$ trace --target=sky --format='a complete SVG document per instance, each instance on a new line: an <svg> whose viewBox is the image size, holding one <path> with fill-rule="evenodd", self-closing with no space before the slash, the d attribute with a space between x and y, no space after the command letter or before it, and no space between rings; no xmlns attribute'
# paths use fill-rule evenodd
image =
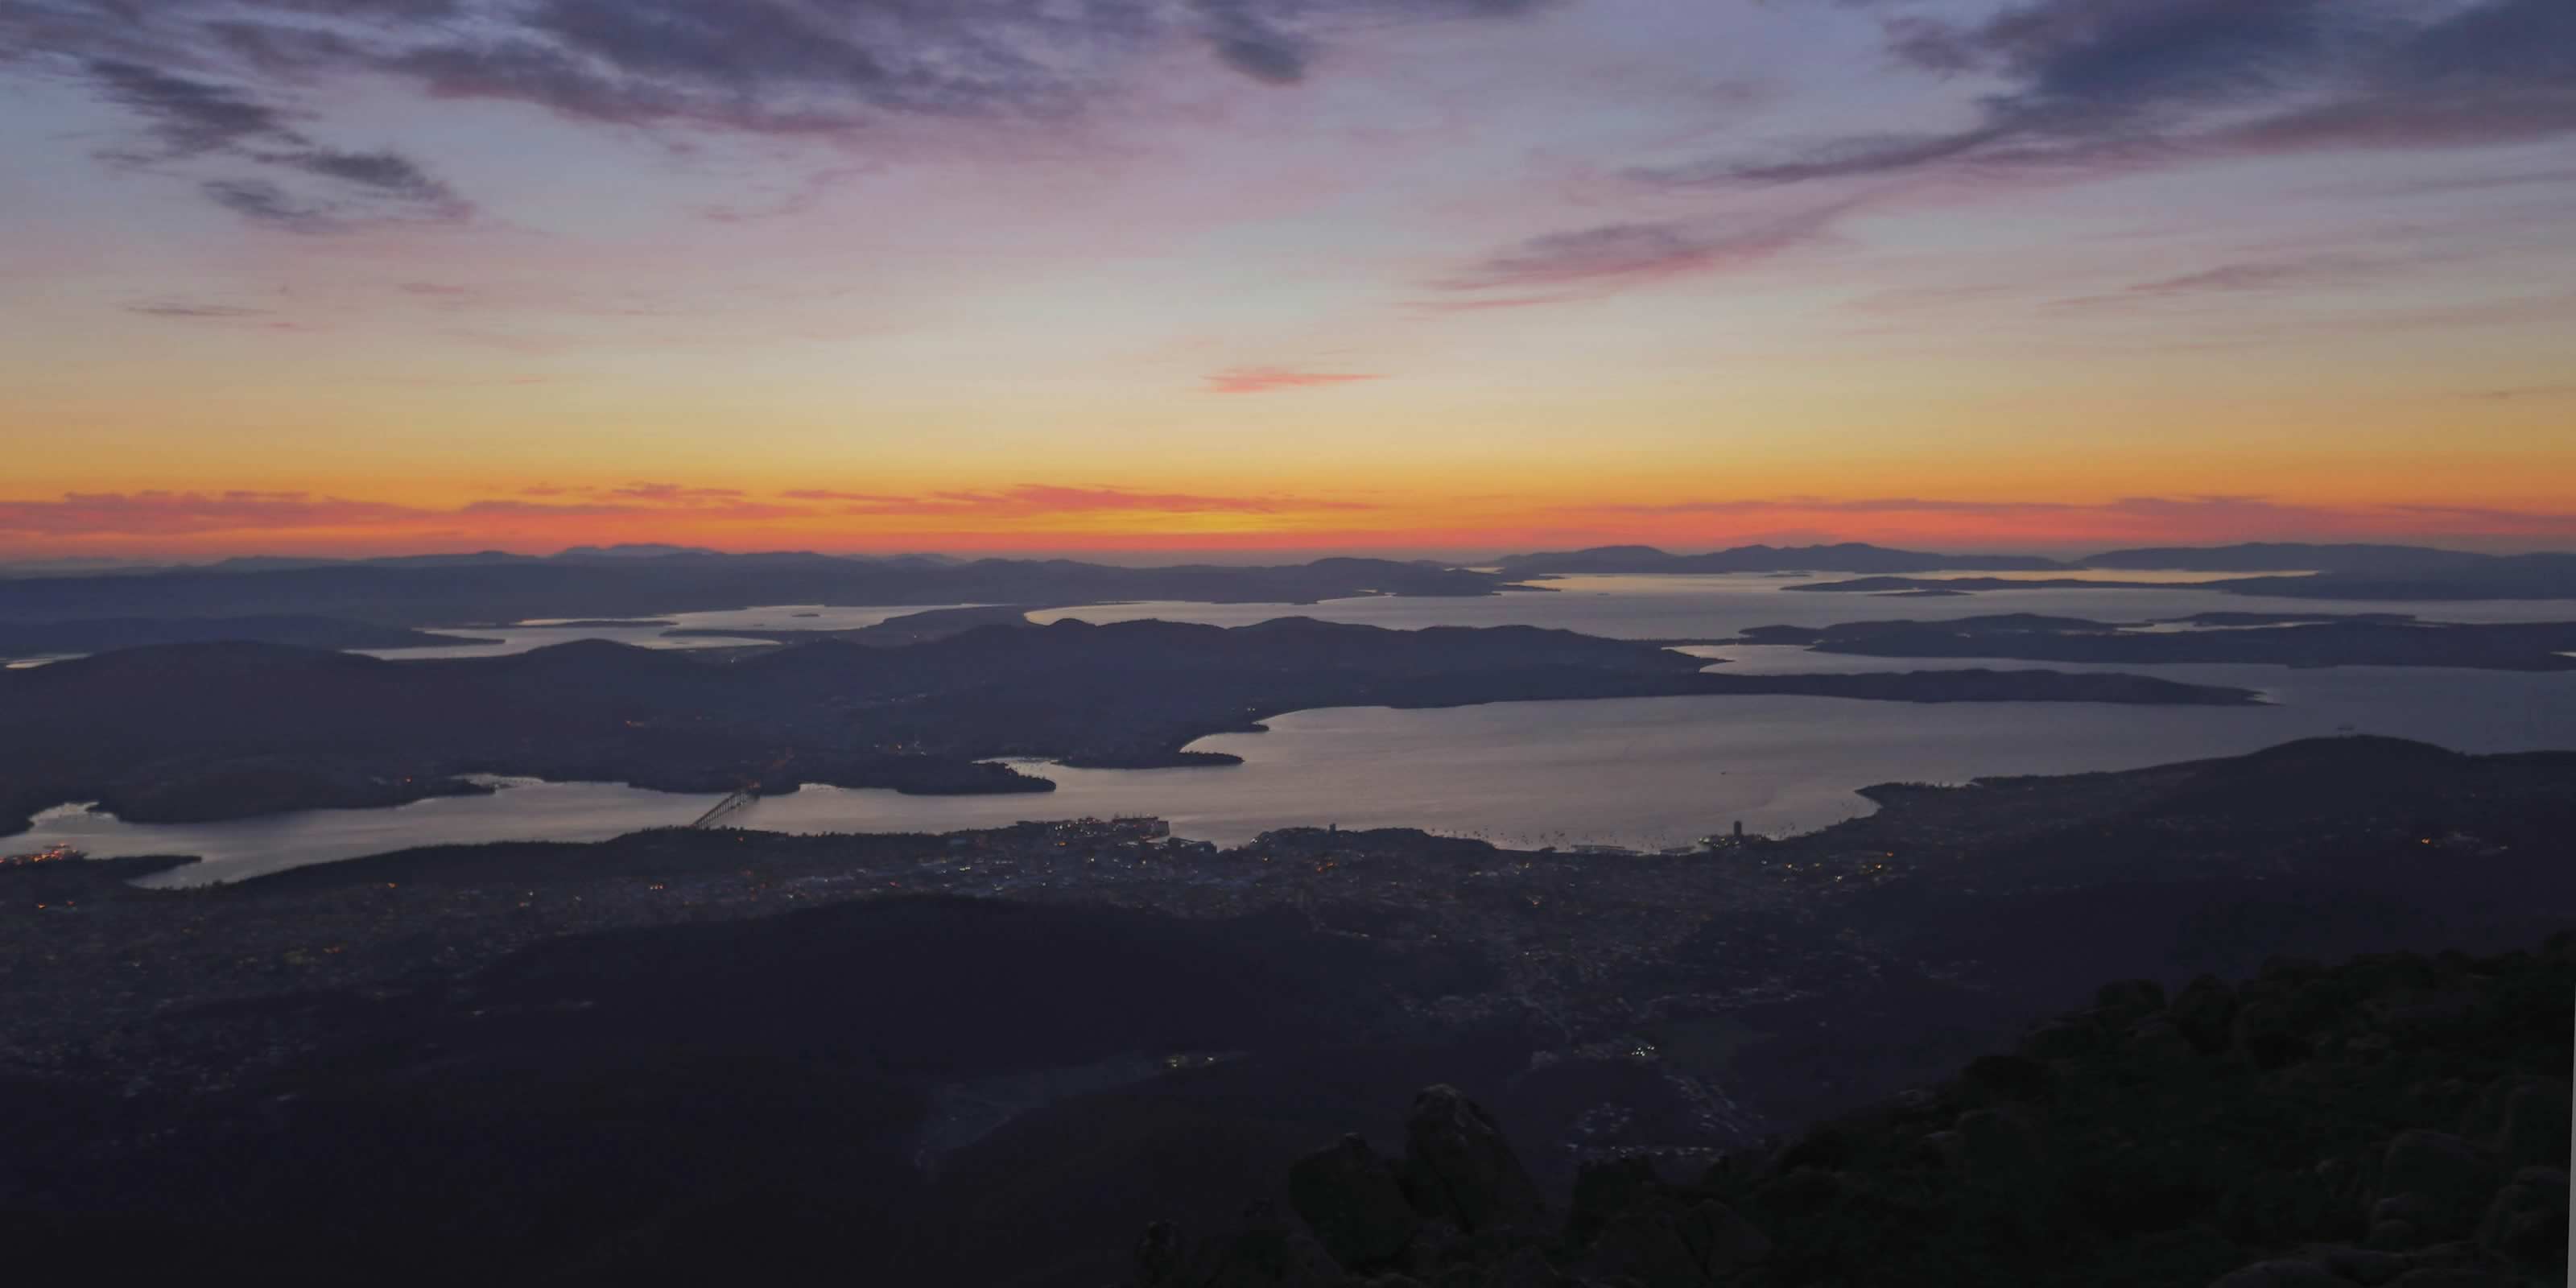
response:
<svg viewBox="0 0 2576 1288"><path fill-rule="evenodd" d="M2290 539L2410 540L2488 550L2576 547L2576 12L2569 0L342 0L338 0L0 0L0 558L390 553L663 540L738 550L1481 553L1639 540L1679 548L1832 538L1983 551Z"/></svg>

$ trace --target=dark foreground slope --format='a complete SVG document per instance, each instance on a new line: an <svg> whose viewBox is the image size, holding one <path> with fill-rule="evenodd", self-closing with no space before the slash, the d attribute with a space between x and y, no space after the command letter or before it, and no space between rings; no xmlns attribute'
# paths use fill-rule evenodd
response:
<svg viewBox="0 0 2576 1288"><path fill-rule="evenodd" d="M1449 1086L1416 1097L1396 1156L1383 1156L1358 1135L1305 1157L1286 1171L1286 1207L1257 1202L1233 1228L1195 1239L1173 1224L1152 1226L1138 1243L1134 1288L1466 1285L1475 1288L2058 1284L2241 1288L2503 1288L2566 1283L2571 1054L2576 1052L2576 938L2561 932L2536 953L2364 956L2334 969L2283 960L2241 985L2200 976L2172 997L2150 980L2103 986L2093 1007L2035 1026L2014 1051L1980 1057L1946 1080L1676 1180L1639 1157L1586 1168L1563 1215L1551 1210L1495 1119Z"/></svg>
<svg viewBox="0 0 2576 1288"><path fill-rule="evenodd" d="M2156 770L1881 791L1882 812L1817 834L1713 855L1610 857L1510 850L1415 832L1290 829L1224 852L1093 826L1036 825L952 836L794 836L664 829L595 845L527 844L421 850L184 892L125 886L157 861L0 863L0 1208L23 1258L74 1249L102 1283L161 1273L445 1282L811 1282L813 1264L841 1283L1097 1288L1126 1274L1134 1231L1159 1216L1211 1230L1345 1130L1398 1139L1405 1097L1429 1082L1454 1084L1509 1122L1541 1192L1563 1198L1579 1163L1642 1153L1695 1173L1720 1154L1940 1077L2109 978L2250 974L2269 953L2495 951L2576 923L2576 756L2465 756L2385 739L2332 739Z"/></svg>
<svg viewBox="0 0 2576 1288"><path fill-rule="evenodd" d="M803 781L931 793L1050 791L1051 783L984 760L1025 755L1101 767L1228 764L1233 758L1184 752L1189 741L1296 709L1343 705L1446 706L1496 701L1732 693L1802 693L1920 701L2038 700L2230 704L2253 702L2250 692L2114 674L1964 671L1888 675L1736 676L1702 674L1703 663L1650 644L1521 627L1400 631L1291 618L1235 629L1151 621L982 627L894 648L823 639L735 660L588 641L500 657L405 662L244 642L142 648L0 674L0 835L23 828L28 812L68 801L94 801L133 821L199 821L326 806L371 806L466 789L458 775L501 773L695 791L792 791Z"/></svg>
<svg viewBox="0 0 2576 1288"><path fill-rule="evenodd" d="M208 1031L313 1031L325 1035L309 1058L183 1099L158 1092L148 1080L0 1081L0 1229L30 1265L77 1254L107 1283L155 1270L304 1282L347 1275L374 1282L744 1282L955 1283L961 1264L1030 1276L1098 1254L1093 1247L987 1246L994 1230L1044 1231L1045 1211L981 1216L1016 1183L1081 1223L1130 1210L1077 1206L1129 1166L1146 1194L1186 1196L1161 1155L1192 1140L1231 1185L1245 1156L1271 1160L1442 1065L1491 1065L1471 1037L1414 1035L1395 999L1477 988L1473 958L1319 933L1286 910L1194 922L1144 912L929 897L866 901L763 918L571 937L538 944L470 977L366 994L286 996L168 1020ZM1014 1169L946 1161L990 1132L998 1112L1177 1075L1195 1073L1147 1114L1100 1112L1115 1135L1093 1148L1060 1145ZM1264 1089L1236 1088L1250 1068Z"/></svg>

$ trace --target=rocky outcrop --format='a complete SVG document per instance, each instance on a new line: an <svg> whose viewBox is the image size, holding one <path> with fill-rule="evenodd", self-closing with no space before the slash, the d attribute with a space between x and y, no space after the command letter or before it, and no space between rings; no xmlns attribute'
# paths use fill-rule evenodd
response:
<svg viewBox="0 0 2576 1288"><path fill-rule="evenodd" d="M1239 1229L1191 1242L1159 1226L1139 1252L1139 1288L1203 1288L1241 1284L1323 1285L1344 1283L1353 1274L1434 1276L1460 1266L1475 1267L1478 1280L1532 1288L1562 1282L1562 1275L1535 1244L1545 1233L1547 1209L1537 1186L1488 1111L1454 1088L1438 1084L1419 1093L1406 1120L1406 1150L1400 1159L1383 1158L1366 1140L1352 1135L1290 1166L1289 1200L1301 1224L1291 1230L1267 1207L1253 1209ZM1703 1247L1713 1235L1705 1228L1697 1230Z"/></svg>
<svg viewBox="0 0 2576 1288"><path fill-rule="evenodd" d="M1220 1238L1191 1240L1166 1222L1150 1227L1140 1239L1136 1251L1138 1288L1304 1288L1341 1282L1341 1276L1332 1258L1313 1237L1266 1202L1247 1207L1237 1228Z"/></svg>
<svg viewBox="0 0 2576 1288"><path fill-rule="evenodd" d="M1428 1216L1453 1222L1469 1234L1514 1229L1540 1219L1546 1208L1537 1187L1488 1112L1452 1087L1439 1084L1417 1095L1406 1123L1408 1152L1403 1171L1405 1193Z"/></svg>
<svg viewBox="0 0 2576 1288"><path fill-rule="evenodd" d="M1972 1060L1956 1077L1677 1181L1637 1158L1582 1170L1560 1220L1551 1216L1491 1115L1451 1087L1432 1087L1415 1100L1400 1161L1350 1137L1297 1163L1288 1179L1300 1229L1265 1211L1238 1230L1192 1244L1161 1228L1139 1256L1139 1288L1282 1285L1304 1288L1788 1288L1792 1285L2108 1284L2224 1288L2546 1288L2567 1282L2570 1054L2576 1047L2576 936L2558 934L2539 953L2368 956L2335 968L2283 959L2241 984L2197 978L2171 996L2150 980L2106 985L2092 1008L2037 1024L2017 1051Z"/></svg>
<svg viewBox="0 0 2576 1288"><path fill-rule="evenodd" d="M1293 1165L1288 1179L1291 1203L1335 1261L1346 1266L1374 1266L1393 1262L1410 1244L1426 1219L1408 1200L1396 1167L1379 1156L1362 1137L1352 1134L1337 1145L1308 1156Z"/></svg>
<svg viewBox="0 0 2576 1288"><path fill-rule="evenodd" d="M2494 1190L2493 1164L2466 1141L2451 1133L2414 1129L2396 1135L2383 1156L2376 1198L2371 1209L2374 1239L2384 1245L2405 1246L2409 1242L2460 1238L2476 1220L2482 1200ZM2379 1227L2390 1222L2404 1223L2405 1230L2391 1237L2379 1238Z"/></svg>

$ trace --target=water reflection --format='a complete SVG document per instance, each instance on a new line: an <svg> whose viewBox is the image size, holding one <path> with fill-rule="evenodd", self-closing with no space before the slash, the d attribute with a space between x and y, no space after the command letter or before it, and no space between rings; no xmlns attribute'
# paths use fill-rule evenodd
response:
<svg viewBox="0 0 2576 1288"><path fill-rule="evenodd" d="M507 655L578 640L604 639L653 649L683 649L751 646L769 643L761 638L675 634L682 631L816 630L821 631L853 630L879 624L896 616L975 605L842 606L817 605L778 605L739 609L679 613L613 621L566 619L533 619L503 626L442 628L438 633L491 642L390 650L357 650L392 660L419 660Z"/></svg>
<svg viewBox="0 0 2576 1288"><path fill-rule="evenodd" d="M1853 622L1907 619L1937 621L2009 613L2077 617L2113 623L2139 623L2209 612L2266 613L2406 613L2437 622L2534 622L2576 620L2576 604L2569 601L2331 601L2228 594L2183 583L2145 588L1995 590L1925 599L1883 595L1792 591L1795 581L1758 574L1586 576L1548 581L1551 590L1472 598L1377 597L1330 600L1314 604L1213 604L1155 601L1048 610L1030 615L1042 623L1071 617L1096 623L1151 618L1233 626L1290 616L1391 627L1530 625L1629 639L1709 640L1733 636L1763 624L1817 627Z"/></svg>
<svg viewBox="0 0 2576 1288"><path fill-rule="evenodd" d="M1192 745L1244 756L1244 766L1140 771L1031 767L1059 785L1052 795L925 797L824 787L762 800L731 820L741 827L797 832L950 830L1065 817L1143 813L1169 817L1179 835L1231 844L1288 825L1415 826L1521 845L1600 843L1653 847L1682 843L1738 820L1770 833L1816 828L1871 808L1853 789L1885 781L1961 782L1976 776L2106 770L2232 754L2351 728L2481 752L2565 746L2576 729L2576 675L2373 667L2299 671L2242 665L2135 668L2190 681L2261 687L2279 705L2253 708L2139 707L2052 703L1912 704L1804 697L1698 697L1496 704L1447 710L1325 709L1276 717L1267 733L1214 735ZM209 861L175 877L190 884L417 845L517 839L594 840L649 826L683 825L718 799L597 784L516 784L491 797L433 799L388 810L325 811L209 825L131 825L80 810L49 811L31 835L0 842L13 851L68 843L98 856L192 852ZM1816 658L1837 670L1887 667L1890 659Z"/></svg>
<svg viewBox="0 0 2576 1288"><path fill-rule="evenodd" d="M1910 704L1807 697L1700 697L1502 704L1438 711L1343 708L1278 716L1267 733L1214 735L1193 746L1244 756L1242 767L1135 771L1031 767L1059 785L1052 795L925 797L823 787L762 800L732 821L745 827L797 832L946 830L1088 815L1153 814L1171 819L1179 835L1231 844L1288 825L1415 826L1520 845L1679 844L1740 819L1757 831L1809 830L1868 810L1853 789L1882 781L1960 782L1976 776L2110 770L2247 752L2294 738L2357 730L2484 752L2564 747L2576 742L2576 674L2415 668L2057 663L2052 669L2123 671L2262 691L2275 705L2255 708L2143 707L2048 703ZM2210 611L2401 612L2459 621L2568 620L2576 607L2564 601L2408 605L2256 599L2191 589L2008 591L1917 601L1782 591L1779 578L1731 577L1568 577L1557 592L1476 599L1373 598L1304 605L1135 604L1037 613L1038 620L1160 617L1235 625L1295 614L1391 626L1534 624L1630 638L1712 639L1752 626L2031 611L2125 622ZM47 812L31 836L0 840L9 852L69 843L96 855L195 853L209 860L171 879L210 881L418 845L523 839L595 840L646 827L685 824L717 799L604 785L516 782L496 795L202 825L136 826L74 808ZM1681 645L1682 650L1738 673L2037 667L2034 662L1870 658L1761 646ZM783 607L670 616L703 629L845 629L924 609ZM511 631L667 631L675 627L587 628L532 624Z"/></svg>

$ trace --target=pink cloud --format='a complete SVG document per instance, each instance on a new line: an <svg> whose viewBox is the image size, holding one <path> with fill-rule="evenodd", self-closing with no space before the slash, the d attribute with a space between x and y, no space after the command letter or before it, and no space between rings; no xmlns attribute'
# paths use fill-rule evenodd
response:
<svg viewBox="0 0 2576 1288"><path fill-rule="evenodd" d="M530 484L513 497L480 499L449 507L428 507L275 491L71 493L56 499L0 500L0 534L40 540L174 537L232 532L279 533L372 530L386 535L419 534L466 517L481 522L553 524L558 521L739 522L809 518L827 514L923 516L982 520L1083 513L1303 513L1376 509L1368 503L1286 495L1224 495L1032 484L997 490L955 490L905 496L806 488L756 500L735 489L639 482L609 489Z"/></svg>
<svg viewBox="0 0 2576 1288"><path fill-rule="evenodd" d="M1028 484L997 491L947 491L906 498L884 498L848 506L846 514L992 517L1095 512L1236 513L1373 509L1366 503L1273 495L1236 496L1134 491L1112 487L1080 487Z"/></svg>
<svg viewBox="0 0 2576 1288"><path fill-rule="evenodd" d="M556 517L669 515L693 521L705 518L742 519L790 518L813 513L805 507L733 499L741 494L705 498L687 497L674 500L660 493L631 498L622 490L592 493L601 499L560 503L509 499L473 501L454 513L484 516Z"/></svg>
<svg viewBox="0 0 2576 1288"><path fill-rule="evenodd" d="M1650 514L1759 514L1785 512L1889 513L1962 513L1995 514L2049 512L2080 508L2062 503L1969 501L1914 498L1875 498L1839 500L1808 496L1687 501L1655 504L1619 504L1573 507L1587 512Z"/></svg>
<svg viewBox="0 0 2576 1288"><path fill-rule="evenodd" d="M216 493L147 491L130 493L68 493L55 500L0 500L0 532L45 536L75 536L99 533L171 535L240 530L354 527L417 520L432 512L396 504L311 496L298 492L230 491Z"/></svg>
<svg viewBox="0 0 2576 1288"><path fill-rule="evenodd" d="M1470 299L1442 299L1409 301L1404 307L1426 313L1470 313L1553 305L1591 297L1587 293L1563 292L1551 294L1510 296Z"/></svg>
<svg viewBox="0 0 2576 1288"><path fill-rule="evenodd" d="M1382 379L1382 374L1311 371L1271 366L1259 367L1240 367L1206 376L1207 392L1229 394L1263 393L1281 390L1327 386Z"/></svg>
<svg viewBox="0 0 2576 1288"><path fill-rule="evenodd" d="M2261 540L2470 536L2576 539L2576 512L2432 504L2310 504L2237 494L2176 497L2133 496L2101 502L2065 502L1889 497L1842 500L1797 496L1563 507L1559 513L1592 515L1604 526L1642 524L1662 530L1669 521L1694 518L1803 522L1794 530L1812 537L2027 542L2137 539L2193 543ZM1747 537L1747 532L1728 524L1724 539Z"/></svg>
<svg viewBox="0 0 2576 1288"><path fill-rule="evenodd" d="M640 482L605 490L604 495L658 504L685 504L736 499L744 495L740 489L690 486L665 482Z"/></svg>
<svg viewBox="0 0 2576 1288"><path fill-rule="evenodd" d="M647 513L649 508L639 505L605 502L572 502L560 503L502 499L472 501L456 510L459 514L494 517L565 516L621 516Z"/></svg>
<svg viewBox="0 0 2576 1288"><path fill-rule="evenodd" d="M697 507L741 502L747 493L737 488L693 486L668 482L631 482L617 487L565 486L542 483L519 488L515 495L535 498L582 497L601 505L632 509L648 506L674 506ZM797 499L801 494L787 493L788 498ZM507 503L485 502L479 505L498 505Z"/></svg>
<svg viewBox="0 0 2576 1288"><path fill-rule="evenodd" d="M281 491L176 492L155 490L126 493L69 493L55 499L0 500L0 533L42 539L160 537L229 532L299 532L360 529L411 530L468 516L483 519L550 519L682 515L692 519L758 520L811 515L810 508L741 499L740 494L688 496L675 505L652 493L641 499L596 498L561 502L527 499L484 499L445 509ZM540 486L522 490L524 496L544 497L580 491Z"/></svg>
<svg viewBox="0 0 2576 1288"><path fill-rule="evenodd" d="M912 499L899 495L866 493L821 489L798 489L779 493L782 498L796 500L871 503L902 503Z"/></svg>

